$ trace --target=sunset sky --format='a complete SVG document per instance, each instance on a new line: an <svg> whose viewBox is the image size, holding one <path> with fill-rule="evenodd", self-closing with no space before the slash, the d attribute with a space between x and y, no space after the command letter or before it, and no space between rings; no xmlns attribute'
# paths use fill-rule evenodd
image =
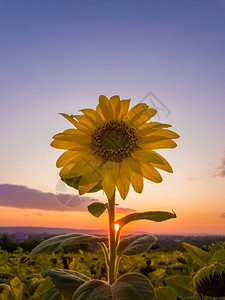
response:
<svg viewBox="0 0 225 300"><path fill-rule="evenodd" d="M131 106L144 100L149 106L157 108L159 113L153 120L173 124L172 129L181 135L177 148L159 151L171 164L174 170L173 175L161 171L164 181L159 184L146 181L143 193L139 195L131 189L125 202L117 195L118 217L134 211L156 210L175 211L178 218L161 223L147 221L135 222L126 229L156 233L195 233L225 234L225 65L225 0L164 0L126 0L122 1L78 0L56 1L44 0L0 0L0 113L1 135L0 158L0 226L39 226L90 229L105 229L107 225L107 215L96 219L86 211L86 206L94 199L105 202L106 198L102 192L86 195L79 198L76 191L68 188L60 181L55 163L62 151L51 148L50 143L53 135L70 127L69 123L57 113L77 114L79 109L96 107L99 95L103 94L109 97L118 94L123 99L132 98ZM69 199L65 204L57 194L62 193Z"/></svg>

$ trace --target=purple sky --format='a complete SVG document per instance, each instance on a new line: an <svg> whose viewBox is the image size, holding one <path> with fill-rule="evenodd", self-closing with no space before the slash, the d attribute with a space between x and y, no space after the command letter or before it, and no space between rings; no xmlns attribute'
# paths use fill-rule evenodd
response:
<svg viewBox="0 0 225 300"><path fill-rule="evenodd" d="M166 1L158 0L90 1L57 1L44 0L35 1L0 0L0 116L1 130L0 165L0 183L21 185L47 192L57 192L58 177L55 162L61 151L50 148L51 137L56 133L70 126L58 113L76 114L78 109L96 106L100 94L112 95L118 94L123 98L132 98L132 105L139 102L151 91L156 97L151 94L146 100L150 106L154 105L159 108L159 121L173 124L174 130L181 135L177 149L161 151L174 168L174 174L162 174L165 180L160 186L147 181L142 195L136 195L132 190L123 206L138 210L153 209L174 210L181 215L187 210L198 213L201 207L205 213L213 211L216 224L218 216L225 212L224 194L225 141L224 137L225 121L225 1L214 0ZM99 193L95 196L105 202L103 194Z"/></svg>

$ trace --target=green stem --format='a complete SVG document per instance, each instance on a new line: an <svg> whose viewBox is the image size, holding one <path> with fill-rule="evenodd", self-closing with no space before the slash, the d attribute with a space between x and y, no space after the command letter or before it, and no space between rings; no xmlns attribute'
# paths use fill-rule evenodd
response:
<svg viewBox="0 0 225 300"><path fill-rule="evenodd" d="M97 243L99 244L103 252L105 260L107 267L109 266L109 258L107 249L106 245L102 242Z"/></svg>
<svg viewBox="0 0 225 300"><path fill-rule="evenodd" d="M115 191L111 199L108 198L109 206L109 248L110 252L109 271L109 284L111 284L111 285L115 282L116 278L115 266L116 262L116 252L115 233Z"/></svg>

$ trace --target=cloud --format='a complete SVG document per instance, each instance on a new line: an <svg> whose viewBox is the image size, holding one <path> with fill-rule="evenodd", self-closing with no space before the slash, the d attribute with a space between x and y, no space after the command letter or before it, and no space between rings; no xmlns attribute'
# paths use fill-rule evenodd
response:
<svg viewBox="0 0 225 300"><path fill-rule="evenodd" d="M222 213L221 215L224 219L225 217L225 213Z"/></svg>
<svg viewBox="0 0 225 300"><path fill-rule="evenodd" d="M216 168L217 172L218 173L214 176L221 177L225 177L225 152L224 150L223 155L219 162L219 166Z"/></svg>
<svg viewBox="0 0 225 300"><path fill-rule="evenodd" d="M82 196L70 194L60 193L58 194L42 192L38 190L32 189L25 186L14 185L8 184L0 184L0 206L20 208L39 209L43 210L66 211L87 211L87 206L94 202L99 200L88 196ZM117 213L126 214L135 212L137 210L121 207L117 207Z"/></svg>

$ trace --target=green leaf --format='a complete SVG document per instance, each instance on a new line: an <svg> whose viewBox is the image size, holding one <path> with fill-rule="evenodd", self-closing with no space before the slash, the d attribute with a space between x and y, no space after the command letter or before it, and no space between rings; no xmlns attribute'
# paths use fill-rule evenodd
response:
<svg viewBox="0 0 225 300"><path fill-rule="evenodd" d="M201 266L205 266L209 264L212 260L212 256L207 252L193 245L186 243L183 242L182 244L183 246L187 251L192 258L197 264Z"/></svg>
<svg viewBox="0 0 225 300"><path fill-rule="evenodd" d="M161 211L148 211L150 212L134 213L130 214L116 221L117 225L118 223L120 227L121 228L128 223L134 221L143 219L147 220L151 220L157 222L161 222L172 218L176 218L176 214L174 213L167 212Z"/></svg>
<svg viewBox="0 0 225 300"><path fill-rule="evenodd" d="M39 285L35 291L34 296L33 294L32 300L63 300L63 298L58 292L51 280L50 277L48 277L42 281Z"/></svg>
<svg viewBox="0 0 225 300"><path fill-rule="evenodd" d="M11 287L14 294L17 300L22 300L24 285L18 277L14 277L10 282Z"/></svg>
<svg viewBox="0 0 225 300"><path fill-rule="evenodd" d="M3 300L16 300L16 299L13 292L12 291L11 287L8 285L4 283L1 283L0 286L0 288L3 288L3 290L0 294L0 299Z"/></svg>
<svg viewBox="0 0 225 300"><path fill-rule="evenodd" d="M222 245L218 243L214 244L212 244L212 245L209 252L211 255L214 255L215 252L219 250L224 249Z"/></svg>
<svg viewBox="0 0 225 300"><path fill-rule="evenodd" d="M61 180L69 186L78 190L79 183L81 179L82 176L78 176L80 177L70 178L62 178L61 176ZM92 189L87 192L89 193L93 193L98 191L102 189L102 183L101 181L97 183Z"/></svg>
<svg viewBox="0 0 225 300"><path fill-rule="evenodd" d="M215 261L220 264L225 264L225 249L222 249L217 251L213 254L215 255L213 256Z"/></svg>
<svg viewBox="0 0 225 300"><path fill-rule="evenodd" d="M155 300L177 300L177 293L175 289L171 287L161 287L163 288L158 288L155 290L156 296Z"/></svg>
<svg viewBox="0 0 225 300"><path fill-rule="evenodd" d="M107 205L103 203L99 202L94 202L88 206L88 211L94 216L98 218L101 214L102 215L107 207Z"/></svg>
<svg viewBox="0 0 225 300"><path fill-rule="evenodd" d="M122 276L111 286L102 281L96 280L92 280L85 283L77 289L73 296L72 300L104 300L102 299L109 300L153 300L155 295L154 294L154 289L152 285L148 279L144 276L140 274L134 273L129 273Z"/></svg>
<svg viewBox="0 0 225 300"><path fill-rule="evenodd" d="M83 274L71 270L55 269L48 269L47 272L55 286L58 291L67 299L71 299L76 289L84 283L90 280L91 279Z"/></svg>
<svg viewBox="0 0 225 300"><path fill-rule="evenodd" d="M149 234L136 234L138 235L134 235L126 237L122 239L121 240L117 249L117 254L119 255L123 254L124 255L134 255L142 253L148 250L153 244L157 240L156 237Z"/></svg>
<svg viewBox="0 0 225 300"><path fill-rule="evenodd" d="M174 275L176 276L172 276L165 279L164 280L166 284L167 285L175 289L179 298L180 298L183 300L188 300L195 299L194 296L195 298L193 291L192 277L184 275Z"/></svg>
<svg viewBox="0 0 225 300"><path fill-rule="evenodd" d="M90 235L82 234L68 234L64 235L59 235L51 238L42 242L36 247L30 253L27 258L28 258L37 254L47 253L50 252L54 252L59 250L66 246L71 245L85 243L93 243L102 242L107 240L107 238L103 237L99 237Z"/></svg>

